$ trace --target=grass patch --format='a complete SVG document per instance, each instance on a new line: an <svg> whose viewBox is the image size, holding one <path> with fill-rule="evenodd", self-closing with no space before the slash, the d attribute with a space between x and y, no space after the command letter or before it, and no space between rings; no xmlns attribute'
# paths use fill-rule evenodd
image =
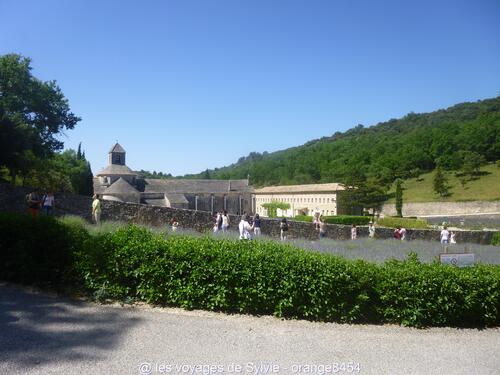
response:
<svg viewBox="0 0 500 375"><path fill-rule="evenodd" d="M460 177L457 176L455 171L444 171L451 189L450 190L451 195L447 197L441 197L435 194L433 190L433 180L435 173L434 171L422 175L417 178L405 180L403 183L404 190L403 195L404 202L439 202L437 201L450 202L485 201L495 201L500 200L498 189L491 188L495 186L500 186L500 168L494 164L489 164L481 167L481 170L487 173L474 180L470 181L464 186L460 183ZM396 203L393 196L387 203ZM394 186L389 192L394 196Z"/></svg>
<svg viewBox="0 0 500 375"><path fill-rule="evenodd" d="M391 228L402 227L409 229L428 229L428 224L426 220L420 219L401 218L397 217L385 217L378 219L377 224L380 226L387 227Z"/></svg>

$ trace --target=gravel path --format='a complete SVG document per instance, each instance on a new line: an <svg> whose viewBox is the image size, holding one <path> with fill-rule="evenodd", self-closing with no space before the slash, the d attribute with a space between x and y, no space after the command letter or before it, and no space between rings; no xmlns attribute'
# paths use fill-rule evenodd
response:
<svg viewBox="0 0 500 375"><path fill-rule="evenodd" d="M419 330L393 326L345 325L299 321L284 321L271 317L236 316L214 313L166 308L107 306L75 301L6 284L0 284L0 374L192 374L345 374L350 373L373 374L500 374L500 329L464 330L442 328Z"/></svg>

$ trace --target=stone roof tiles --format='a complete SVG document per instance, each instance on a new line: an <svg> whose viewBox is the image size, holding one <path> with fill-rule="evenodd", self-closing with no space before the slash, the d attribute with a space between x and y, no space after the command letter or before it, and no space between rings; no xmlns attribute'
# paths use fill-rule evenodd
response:
<svg viewBox="0 0 500 375"><path fill-rule="evenodd" d="M117 143L110 149L109 153L125 153L125 151L122 146L118 143Z"/></svg>
<svg viewBox="0 0 500 375"><path fill-rule="evenodd" d="M345 190L344 185L337 183L326 183L324 184L315 184L299 185L277 186L270 186L254 190L255 195L256 194L281 193L285 194L290 193L310 193L329 192Z"/></svg>

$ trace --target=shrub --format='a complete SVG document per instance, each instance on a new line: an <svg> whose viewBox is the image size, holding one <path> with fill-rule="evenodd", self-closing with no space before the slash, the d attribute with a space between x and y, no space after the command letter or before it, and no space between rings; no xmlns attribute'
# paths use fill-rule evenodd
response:
<svg viewBox="0 0 500 375"><path fill-rule="evenodd" d="M500 231L499 233L498 231L494 233L492 237L491 244L495 246L500 246Z"/></svg>
<svg viewBox="0 0 500 375"><path fill-rule="evenodd" d="M336 216L322 216L322 218L326 223L330 224L353 225L351 224L360 225L367 225L372 218L369 216L361 216L341 215ZM312 216L298 215L292 219L298 221L313 222L313 218Z"/></svg>
<svg viewBox="0 0 500 375"><path fill-rule="evenodd" d="M30 216L4 213L0 213L0 279L26 284L38 284L52 287L63 286L75 281L76 276L73 268L75 252L89 235L82 227L75 225L63 225L51 217L41 216L34 221Z"/></svg>
<svg viewBox="0 0 500 375"><path fill-rule="evenodd" d="M301 215L297 215L293 217L293 220L298 221L311 222L313 221L313 217L311 216Z"/></svg>
<svg viewBox="0 0 500 375"><path fill-rule="evenodd" d="M89 235L81 223L63 224L51 218L32 220L29 216L0 214L0 279L18 282L54 285L70 285L92 293L98 299L112 298L141 300L156 304L221 311L263 314L323 321L348 322L397 323L412 326L498 326L500 322L500 266L482 265L461 269L439 264L421 264L415 255L404 261L390 261L380 265L358 260L354 261L335 256L301 250L290 245L267 241L241 241L206 237L170 236L166 237L137 226L127 226L112 232Z"/></svg>
<svg viewBox="0 0 500 375"><path fill-rule="evenodd" d="M356 225L367 225L372 219L372 217L368 216L359 216L343 215L340 215L336 216L330 216L324 217L325 222L329 224Z"/></svg>
<svg viewBox="0 0 500 375"><path fill-rule="evenodd" d="M425 229L429 226L426 220L418 219L405 218L393 217L385 217L378 220L377 222L380 226L393 228L398 227L402 227L412 229Z"/></svg>

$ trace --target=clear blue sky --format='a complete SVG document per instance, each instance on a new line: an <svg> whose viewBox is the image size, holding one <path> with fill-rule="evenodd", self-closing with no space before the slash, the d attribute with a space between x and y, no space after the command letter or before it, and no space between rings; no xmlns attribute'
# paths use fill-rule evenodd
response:
<svg viewBox="0 0 500 375"><path fill-rule="evenodd" d="M127 150L127 163L131 168L163 171L178 175L230 164L251 151L274 151L302 144L307 141L348 129L360 123L366 126L414 112L428 112L462 102L494 97L500 93L500 0L442 1L318 1L230 0L178 1L0 0L0 54L15 52L33 58L33 74L43 80L55 79L68 99L73 112L83 120L64 137L66 147L75 148L81 141L95 173L107 164L107 152L116 140Z"/></svg>

